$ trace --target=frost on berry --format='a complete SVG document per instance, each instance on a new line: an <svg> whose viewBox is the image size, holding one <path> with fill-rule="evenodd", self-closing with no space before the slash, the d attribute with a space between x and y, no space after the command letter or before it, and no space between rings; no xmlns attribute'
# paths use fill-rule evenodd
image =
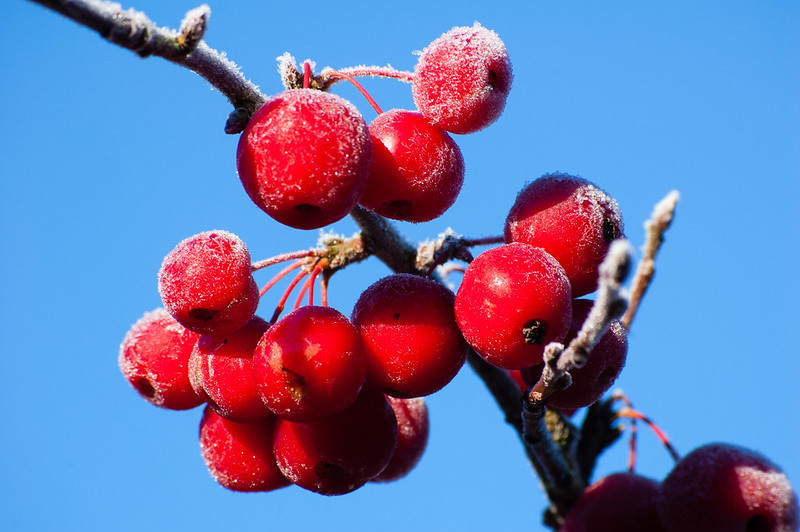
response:
<svg viewBox="0 0 800 532"><path fill-rule="evenodd" d="M186 328L201 334L226 334L234 331L246 324L254 314L259 300L258 288L252 275L249 250L239 237L226 231L215 230L197 234L182 241L165 257L158 275L158 289L165 306L171 315Z"/></svg>
<svg viewBox="0 0 800 532"><path fill-rule="evenodd" d="M453 133L470 133L486 127L497 119L503 111L512 84L512 68L505 45L495 32L485 28L476 22L472 27L455 27L435 40L421 53L416 66L412 86L414 102L421 113L434 124Z"/></svg>
<svg viewBox="0 0 800 532"><path fill-rule="evenodd" d="M459 147L445 131L429 122L419 113L397 109L393 109L379 115L369 126L373 144L373 161L366 188L359 201L361 205L383 216L404 221L423 222L432 220L444 213L455 201L461 189L464 176L464 161Z"/></svg>
<svg viewBox="0 0 800 532"><path fill-rule="evenodd" d="M437 282L410 274L395 274L375 282L362 293L353 309L352 320L361 335L367 361L367 381L381 388L386 394L397 397L419 397L436 392L452 380L464 364L467 353L467 345L456 323L453 309L454 299L452 292Z"/></svg>
<svg viewBox="0 0 800 532"><path fill-rule="evenodd" d="M568 332L572 314L572 302L570 284L562 266L543 249L520 243L511 243L485 251L475 258L466 269L455 299L455 314L458 325L468 343L489 363L505 369L523 369L542 362L544 349L548 343L562 340Z"/></svg>
<svg viewBox="0 0 800 532"><path fill-rule="evenodd" d="M733 531L752 532L796 532L800 526L800 514L797 497L787 477L778 466L754 451L730 444L712 443L697 448L681 459L663 481L659 498L659 515L668 532L729 532Z"/></svg>
<svg viewBox="0 0 800 532"><path fill-rule="evenodd" d="M176 410L190 409L200 405L203 401L192 388L188 374L188 360L199 335L186 329L174 320L165 309L160 308L146 314L135 323L126 335L121 345L118 361L120 369L127 380L141 396L154 405L164 408Z"/></svg>
<svg viewBox="0 0 800 532"><path fill-rule="evenodd" d="M227 335L204 335L199 338L189 359L189 378L194 389L218 414L233 421L244 422L259 420L271 415L270 411L259 397L253 372L253 355L258 342L269 327L269 323L255 315L245 326Z"/></svg>
<svg viewBox="0 0 800 532"><path fill-rule="evenodd" d="M310 89L291 89L272 97L255 113L240 138L237 150L237 167L240 179L248 195L256 205L280 223L299 229L317 229L332 223L346 216L355 206L365 186L372 159L372 143L367 125L361 115L351 103L336 95Z"/></svg>
<svg viewBox="0 0 800 532"><path fill-rule="evenodd" d="M307 421L343 410L354 402L363 384L366 373L366 363L360 338L353 324L337 310L329 307L303 306L293 311L274 324L259 341L253 360L254 377L258 391L264 403L279 417L293 421Z"/></svg>
<svg viewBox="0 0 800 532"><path fill-rule="evenodd" d="M567 515L560 532L665 532L658 518L657 505L659 486L657 481L631 473L615 473L601 479L591 485L586 489Z"/></svg>
<svg viewBox="0 0 800 532"><path fill-rule="evenodd" d="M524 187L517 197L506 219L504 233L506 242L521 242L543 248L562 264L570 280L574 298L593 292L597 288L598 268L606 254L612 241L623 236L623 222L617 202L602 190L580 177L556 173L543 176Z"/></svg>
<svg viewBox="0 0 800 532"><path fill-rule="evenodd" d="M239 423L225 419L207 406L201 420L199 437L201 454L212 477L222 486L233 491L248 492L257 492L270 491L290 485L290 481L283 476L275 461L272 442L276 418L272 416L262 420L248 423Z"/></svg>

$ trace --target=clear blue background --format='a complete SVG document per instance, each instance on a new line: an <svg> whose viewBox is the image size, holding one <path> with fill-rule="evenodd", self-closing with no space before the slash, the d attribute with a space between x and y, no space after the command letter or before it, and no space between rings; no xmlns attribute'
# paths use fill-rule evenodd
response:
<svg viewBox="0 0 800 532"><path fill-rule="evenodd" d="M129 326L145 312L160 305L155 278L163 256L182 238L217 227L240 234L256 259L315 245L317 234L280 227L249 202L238 181L233 160L237 138L221 132L230 104L196 75L158 58L144 60L41 6L18 0L6 3L0 23L0 47L3 51L0 144L0 320L2 363L0 446L0 530L329 530L538 530L545 499L516 438L479 380L466 367L449 387L429 398L433 430L426 455L411 476L390 485L371 485L344 497L326 498L293 487L270 494L243 495L225 491L210 479L199 455L196 435L200 411L162 411L140 400L117 369L118 346ZM505 114L488 130L457 138L466 159L467 178L459 200L440 220L420 225L397 224L413 241L432 237L449 226L467 236L498 235L514 196L526 181L555 170L583 175L618 198L634 245L643 243L642 225L655 203L672 188L682 192L677 217L658 260L658 274L632 328L628 366L617 384L671 436L681 453L710 441L734 442L763 452L783 466L796 486L800 484L798 385L800 135L800 6L795 2L685 2L662 2L419 2L213 2L207 42L224 51L268 94L281 91L274 59L285 51L335 68L370 63L412 70L417 51L450 27L478 22L497 31L508 46L516 74ZM374 258L333 277L330 303L348 314L361 289L389 271ZM670 469L670 457L648 431L640 430L639 472L661 479ZM135 5L159 24L176 27L193 1L136 0ZM364 81L383 109L412 106L409 86L389 79ZM623 440L600 460L598 476L626 468L627 446ZM356 92L341 84L334 91L351 99L370 121L375 114ZM260 314L269 316L281 289L261 302ZM346 219L332 229L350 235L356 227ZM256 280L262 285L272 274L261 271Z"/></svg>

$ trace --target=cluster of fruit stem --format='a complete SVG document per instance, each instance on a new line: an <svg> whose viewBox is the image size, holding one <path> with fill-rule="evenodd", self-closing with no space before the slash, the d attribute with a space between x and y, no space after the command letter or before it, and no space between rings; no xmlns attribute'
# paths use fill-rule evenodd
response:
<svg viewBox="0 0 800 532"><path fill-rule="evenodd" d="M548 395L568 384L568 370L584 364L592 346L607 328L611 320L625 313L620 321L629 328L639 304L653 276L655 256L672 219L678 195L674 191L658 204L651 219L647 224L647 242L628 297L622 295L620 285L626 276L631 258L629 243L611 254L601 278L598 299L583 332L568 346L554 345L548 348L546 368L540 380L521 398L517 387L507 372L487 363L470 349L468 363L485 384L511 424L523 440L526 452L543 483L551 505L546 521L555 527L586 486L597 456L620 436L620 429L613 425L619 416L647 420L630 408L616 414L612 406L616 397L592 405L579 431L568 421L545 408ZM210 11L205 4L188 12L178 32L158 26L142 13L134 10L121 11L118 4L96 0L32 0L98 32L102 37L143 57L156 55L194 71L227 97L234 108L226 123L225 133L240 133L254 112L267 100L252 82L243 77L237 65L202 41ZM310 266L303 274L310 276L301 292L312 291L314 279L321 274L324 287L331 272L374 255L396 273L428 274L437 279L434 268L453 257L470 262L469 246L500 242L496 239L473 240L447 235L436 242L427 262L420 263L418 249L410 243L382 216L358 206L350 213L362 232L351 239L331 239L318 249L285 254L253 264L253 270L286 261L296 261L283 271ZM287 54L281 76L305 87L324 88L337 81L358 76L382 76L409 82L414 74L387 67L356 67L337 71L325 68L318 77L311 76L311 63L304 63L304 72L298 71ZM573 447L576 458L565 451L565 446Z"/></svg>

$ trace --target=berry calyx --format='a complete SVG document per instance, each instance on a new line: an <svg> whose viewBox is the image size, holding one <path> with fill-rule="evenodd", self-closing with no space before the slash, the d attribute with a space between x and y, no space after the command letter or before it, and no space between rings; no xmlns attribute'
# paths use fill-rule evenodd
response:
<svg viewBox="0 0 800 532"><path fill-rule="evenodd" d="M571 282L573 297L578 297L592 292L597 288L598 268L605 256L612 241L623 236L622 218L616 201L591 183L582 178L565 174L548 174L527 185L518 195L506 219L504 233L506 242L522 242L544 249L562 264Z"/></svg>
<svg viewBox="0 0 800 532"><path fill-rule="evenodd" d="M467 345L456 323L453 309L454 297L451 291L435 281L410 274L396 274L381 279L366 289L355 304L351 318L362 338L367 364L367 381L394 397L418 397L428 395L442 388L454 378L466 360Z"/></svg>
<svg viewBox="0 0 800 532"><path fill-rule="evenodd" d="M125 336L121 345L118 361L119 367L126 379L140 395L150 403L163 408L175 410L183 410L193 408L202 404L203 400L192 388L188 374L189 358L199 335L182 327L163 307L147 313L134 324Z"/></svg>
<svg viewBox="0 0 800 532"><path fill-rule="evenodd" d="M666 529L670 532L730 532L734 531L751 532L794 532L800 527L800 514L797 497L786 476L778 466L754 451L738 446L721 443L713 443L699 447L682 458L662 482L658 503L659 514Z"/></svg>
<svg viewBox="0 0 800 532"><path fill-rule="evenodd" d="M164 259L158 275L158 289L165 307L176 320L188 329L201 334L225 334L233 332L246 324L254 314L259 302L258 288L252 275L249 250L238 236L226 231L214 230L196 234L180 242Z"/></svg>
<svg viewBox="0 0 800 532"><path fill-rule="evenodd" d="M257 346L253 360L254 376L258 391L264 403L279 417L293 421L307 421L340 411L352 404L358 395L366 376L366 363L360 338L355 328L344 315L331 307L305 306L293 311L274 324L263 336Z"/></svg>
<svg viewBox="0 0 800 532"><path fill-rule="evenodd" d="M503 111L512 84L512 68L505 45L495 32L485 28L476 22L472 27L455 27L432 42L422 52L415 67L412 88L413 99L421 114L434 124L449 132L462 134L477 131L494 122Z"/></svg>
<svg viewBox="0 0 800 532"><path fill-rule="evenodd" d="M259 421L247 423L238 423L221 417L209 407L205 408L200 425L199 438L202 457L212 477L222 486L233 491L248 492L257 492L270 491L288 486L292 483L283 475L277 466L273 451L273 435L276 418L271 416Z"/></svg>
<svg viewBox="0 0 800 532"><path fill-rule="evenodd" d="M394 219L413 222L423 222L435 219L446 211L455 201L461 189L464 176L464 163L460 149L450 136L442 129L429 123L421 114L406 110L394 109L377 116L369 126L373 147L373 161L366 187L359 201L361 205L383 216Z"/></svg>
<svg viewBox="0 0 800 532"><path fill-rule="evenodd" d="M572 301L569 281L561 265L543 249L520 243L511 243L487 250L474 259L466 269L455 299L455 314L458 325L466 340L487 362L503 369L523 369L542 362L545 344L555 341L561 341L568 332L572 314Z"/></svg>
<svg viewBox="0 0 800 532"><path fill-rule="evenodd" d="M256 205L280 223L299 229L316 229L337 221L347 215L355 206L366 184L372 157L372 146L367 125L361 115L351 103L336 95L312 89L291 89L272 97L256 112L241 135L237 151L237 166L240 179L247 193Z"/></svg>

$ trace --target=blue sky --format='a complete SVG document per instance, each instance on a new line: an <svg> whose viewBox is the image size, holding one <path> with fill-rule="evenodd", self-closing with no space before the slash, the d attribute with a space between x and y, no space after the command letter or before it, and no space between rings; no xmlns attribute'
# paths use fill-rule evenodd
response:
<svg viewBox="0 0 800 532"><path fill-rule="evenodd" d="M0 44L6 53L0 138L0 322L4 371L0 401L5 407L0 440L0 530L345 530L538 530L544 498L518 442L480 381L466 367L449 386L428 399L432 422L430 446L415 472L394 484L369 486L345 497L325 498L294 487L268 494L245 495L228 492L211 481L198 454L197 431L201 411L163 412L139 399L117 370L118 346L127 330L144 312L160 306L155 277L163 257L183 238L208 229L225 229L242 236L255 260L314 245L319 234L280 227L250 202L237 179L234 160L237 138L221 132L230 104L198 76L157 58L143 60L70 21L27 1L7 4L0 22ZM457 138L467 166L464 189L454 207L435 222L397 227L413 241L433 237L448 227L466 236L497 235L518 190L528 181L553 170L582 175L616 197L623 211L627 234L637 248L643 241L642 224L657 201L673 188L682 194L677 216L658 261L656 278L632 327L628 364L617 384L671 436L680 453L714 440L737 443L766 453L800 485L797 382L800 377L798 341L800 149L799 6L793 2L609 2L385 2L280 3L229 1L213 3L207 42L228 54L267 95L281 91L274 59L284 52L334 68L372 63L412 70L416 51L451 27L479 22L499 33L509 50L516 78L503 117L487 130ZM372 259L332 277L330 303L348 315L361 290L389 271ZM639 473L661 479L670 469L670 457L645 430L640 431ZM413 106L409 86L392 80L365 80L365 86L384 109ZM176 27L193 2L137 0L136 5L160 25ZM600 459L599 476L626 468L627 443L621 442ZM341 84L334 91L354 101L369 122L375 113L357 92ZM355 224L345 219L331 228L349 236ZM267 297L258 313L267 318L276 301ZM262 285L271 275L261 271L255 279Z"/></svg>

